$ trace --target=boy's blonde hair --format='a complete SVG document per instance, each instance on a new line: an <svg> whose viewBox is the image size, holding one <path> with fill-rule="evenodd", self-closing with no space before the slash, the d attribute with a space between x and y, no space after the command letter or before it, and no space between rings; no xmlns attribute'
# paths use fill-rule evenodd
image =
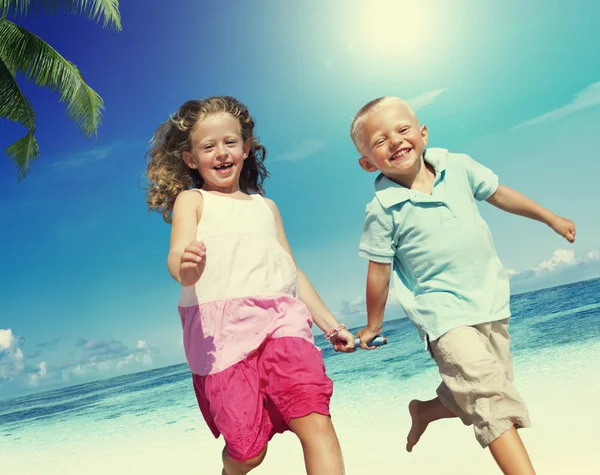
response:
<svg viewBox="0 0 600 475"><path fill-rule="evenodd" d="M354 118L350 127L350 132L351 138L356 148L359 150L363 140L362 133L362 127L368 118L369 114L375 111L385 103L389 101L397 101L406 106L412 115L416 118L416 114L408 102L396 96L382 96L371 101L364 105L357 113Z"/></svg>

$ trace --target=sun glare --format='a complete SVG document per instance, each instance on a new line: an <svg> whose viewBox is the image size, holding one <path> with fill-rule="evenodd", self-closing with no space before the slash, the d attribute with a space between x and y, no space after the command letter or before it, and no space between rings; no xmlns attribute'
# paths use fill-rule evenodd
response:
<svg viewBox="0 0 600 475"><path fill-rule="evenodd" d="M360 50L375 59L417 60L424 55L430 56L435 54L435 44L445 29L442 15L440 11L443 4L433 6L431 2L408 0L373 0L362 2L356 9L354 22L357 26L353 34L352 49Z"/></svg>

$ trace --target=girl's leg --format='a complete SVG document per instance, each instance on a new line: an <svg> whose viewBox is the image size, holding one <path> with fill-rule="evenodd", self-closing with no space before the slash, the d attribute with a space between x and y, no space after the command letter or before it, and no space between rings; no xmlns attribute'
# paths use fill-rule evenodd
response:
<svg viewBox="0 0 600 475"><path fill-rule="evenodd" d="M257 456L243 462L239 462L232 459L227 453L226 448L222 451L223 467L222 475L244 475L261 464L265 457L267 451L267 447L266 445L262 452Z"/></svg>
<svg viewBox="0 0 600 475"><path fill-rule="evenodd" d="M307 416L291 419L289 423L289 427L299 438L303 449L307 475L342 475L345 473L342 455L340 445L330 417L316 413L312 413Z"/></svg>

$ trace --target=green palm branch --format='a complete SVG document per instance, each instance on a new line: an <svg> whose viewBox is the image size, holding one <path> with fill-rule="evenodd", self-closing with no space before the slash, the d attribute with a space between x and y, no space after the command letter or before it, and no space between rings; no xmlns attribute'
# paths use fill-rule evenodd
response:
<svg viewBox="0 0 600 475"><path fill-rule="evenodd" d="M67 114L77 125L84 134L90 136L96 135L101 122L104 107L102 99L91 87L86 84L76 66L63 57L47 43L29 31L8 20L7 17L22 18L33 10L49 13L64 12L84 15L90 19L98 21L103 20L105 26L111 25L120 32L121 26L118 0L0 0L0 119L7 119L18 123L26 127L28 131L26 135L6 149L6 154L16 163L19 180L25 178L32 161L39 156L38 144L35 138L36 123L35 110L22 92L16 80L16 74L20 73L39 86L48 88L60 94L60 101L65 103Z"/></svg>

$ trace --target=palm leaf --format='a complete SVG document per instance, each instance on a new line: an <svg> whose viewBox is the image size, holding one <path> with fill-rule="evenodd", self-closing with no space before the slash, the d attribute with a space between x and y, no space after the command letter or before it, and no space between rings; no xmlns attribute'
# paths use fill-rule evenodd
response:
<svg viewBox="0 0 600 475"><path fill-rule="evenodd" d="M19 181L26 177L31 161L39 157L39 153L38 144L32 132L29 132L27 135L10 146L6 150L7 155L16 163L18 170L18 177Z"/></svg>
<svg viewBox="0 0 600 475"><path fill-rule="evenodd" d="M39 154L38 145L34 136L35 130L35 112L33 108L22 92L15 80L14 75L8 67L0 60L0 118L5 118L23 125L29 129L27 135L6 149L6 153L15 163L17 167L19 180L24 178L29 168L31 160L38 158Z"/></svg>
<svg viewBox="0 0 600 475"><path fill-rule="evenodd" d="M0 0L0 18L15 17L25 17L32 9L36 11L41 10L46 13L53 14L60 11L72 14L82 15L93 21L99 21L103 18L103 26L105 27L109 25L113 26L117 31L121 31L121 19L119 9L119 0Z"/></svg>
<svg viewBox="0 0 600 475"><path fill-rule="evenodd" d="M46 87L59 92L61 96L60 101L67 104L67 114L86 135L95 135L101 122L103 102L100 96L90 87L86 84L76 66L64 58L48 44L32 33L7 20L0 20L0 59L10 71L23 73L38 86Z"/></svg>
<svg viewBox="0 0 600 475"><path fill-rule="evenodd" d="M0 58L0 117L19 123L23 125L31 130L35 128L35 112L33 108L22 92L15 79L14 74L5 64Z"/></svg>

